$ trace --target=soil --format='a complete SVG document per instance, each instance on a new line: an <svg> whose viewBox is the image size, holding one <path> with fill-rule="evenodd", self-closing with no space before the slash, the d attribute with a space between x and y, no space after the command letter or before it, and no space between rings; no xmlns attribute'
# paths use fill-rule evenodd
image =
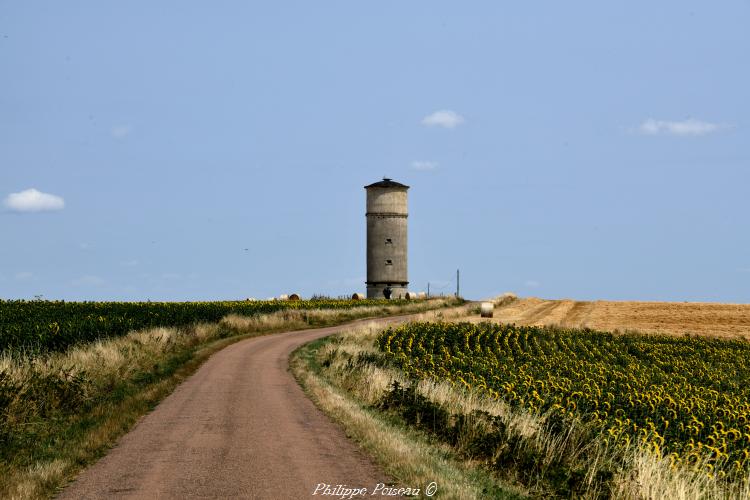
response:
<svg viewBox="0 0 750 500"><path fill-rule="evenodd" d="M750 304L692 303L605 301L548 300L537 298L523 298L506 306L495 309L493 321L523 325L556 325L564 327L587 327L598 330L624 332L629 331L637 331L645 333L660 333L674 335L705 335L723 338L742 338L750 340Z"/></svg>
<svg viewBox="0 0 750 500"><path fill-rule="evenodd" d="M346 329L347 325L333 327L285 333L249 339L229 346L210 357L203 366L146 416L101 460L86 470L58 496L62 499L105 498L245 498L261 499L308 498L320 483L368 488L370 493L378 483L390 480L345 434L342 429L317 409L300 388L288 370L288 359L291 352L301 344ZM382 324L406 321L408 316L376 320Z"/></svg>

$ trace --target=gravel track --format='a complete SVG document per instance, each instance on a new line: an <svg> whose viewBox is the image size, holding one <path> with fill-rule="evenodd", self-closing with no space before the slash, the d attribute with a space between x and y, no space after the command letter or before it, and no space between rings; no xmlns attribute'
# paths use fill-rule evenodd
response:
<svg viewBox="0 0 750 500"><path fill-rule="evenodd" d="M340 427L319 411L305 395L288 370L288 357L293 350L306 342L344 330L354 324L372 320L361 320L347 325L283 333L248 339L231 345L212 355L199 369L138 423L106 456L85 471L59 495L59 499L104 498L308 498L319 483L342 484L367 488L371 491L377 483L389 481L386 475L348 439ZM373 320L385 324L407 321L410 315Z"/></svg>

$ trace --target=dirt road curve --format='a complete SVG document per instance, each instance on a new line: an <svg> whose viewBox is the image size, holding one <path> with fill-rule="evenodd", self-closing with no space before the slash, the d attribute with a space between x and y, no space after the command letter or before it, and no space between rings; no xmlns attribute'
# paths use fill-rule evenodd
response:
<svg viewBox="0 0 750 500"><path fill-rule="evenodd" d="M343 431L318 410L304 394L288 371L288 356L299 345L346 328L339 326L327 328L286 333L249 339L229 346L213 355L199 370L137 424L107 456L81 474L58 498L67 499L94 498L239 498L268 499L309 497L318 483L345 484L371 488L387 478L345 435ZM382 322L405 321L405 317L378 320Z"/></svg>

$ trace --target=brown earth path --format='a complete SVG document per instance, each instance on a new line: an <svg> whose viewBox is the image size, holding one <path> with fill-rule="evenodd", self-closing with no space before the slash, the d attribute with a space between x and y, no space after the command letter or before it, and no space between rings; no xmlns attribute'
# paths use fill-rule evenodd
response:
<svg viewBox="0 0 750 500"><path fill-rule="evenodd" d="M377 483L389 481L384 473L348 439L342 429L321 413L305 395L288 370L288 357L293 350L304 343L342 330L362 321L377 321L382 324L407 321L410 315L374 320L362 320L340 326L284 333L249 339L231 345L211 356L200 369L148 414L103 458L85 471L59 495L59 499L104 498L209 498L293 499L310 497L318 483L343 484L373 489Z"/></svg>

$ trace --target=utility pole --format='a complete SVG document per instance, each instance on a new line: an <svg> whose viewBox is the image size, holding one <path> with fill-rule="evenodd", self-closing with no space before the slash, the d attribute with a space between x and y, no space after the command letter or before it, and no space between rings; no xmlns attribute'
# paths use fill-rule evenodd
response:
<svg viewBox="0 0 750 500"><path fill-rule="evenodd" d="M457 269L456 276L456 297L459 297L460 293L460 270Z"/></svg>
<svg viewBox="0 0 750 500"><path fill-rule="evenodd" d="M429 299L430 295L430 284L428 281L427 286L427 296Z"/></svg>

